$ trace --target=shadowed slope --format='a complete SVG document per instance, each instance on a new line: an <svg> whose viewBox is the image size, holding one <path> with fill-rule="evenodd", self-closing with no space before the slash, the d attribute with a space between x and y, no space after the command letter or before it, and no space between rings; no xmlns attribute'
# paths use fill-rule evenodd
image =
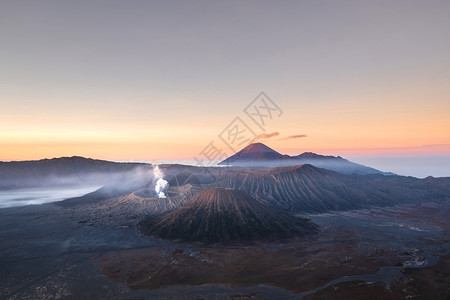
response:
<svg viewBox="0 0 450 300"><path fill-rule="evenodd" d="M242 191L219 188L204 190L175 211L162 217L149 219L141 223L141 230L145 233L151 235L157 235L163 238L176 239L187 241L220 242L242 240L286 238L295 235L307 234L315 228L306 220L277 212L268 208Z"/></svg>

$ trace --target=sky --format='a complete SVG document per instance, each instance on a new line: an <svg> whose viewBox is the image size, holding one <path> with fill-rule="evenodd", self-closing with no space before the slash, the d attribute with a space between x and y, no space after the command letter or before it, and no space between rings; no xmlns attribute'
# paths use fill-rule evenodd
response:
<svg viewBox="0 0 450 300"><path fill-rule="evenodd" d="M450 176L441 163L439 171L428 171L429 159L449 161L450 153L450 1L246 1L0 1L0 161L25 160L77 155L110 160L150 160L191 159L200 155L211 142L228 155L239 149L220 140L220 134L239 116L258 140L282 153L297 154L307 151L342 156L381 166L390 166L392 171L419 176L430 175ZM244 111L262 90L280 109L261 129ZM411 169L419 157L423 163Z"/></svg>

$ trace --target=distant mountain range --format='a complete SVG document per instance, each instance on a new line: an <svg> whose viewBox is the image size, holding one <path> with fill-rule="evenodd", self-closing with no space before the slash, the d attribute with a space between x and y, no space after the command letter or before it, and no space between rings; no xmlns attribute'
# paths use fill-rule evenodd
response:
<svg viewBox="0 0 450 300"><path fill-rule="evenodd" d="M209 243L279 238L305 234L315 230L308 221L293 216L292 213L321 213L329 211L350 210L414 203L450 200L450 178L437 178L429 177L422 179L395 175L386 176L380 171L350 162L340 157L323 156L308 152L297 156L282 155L259 142L248 146L223 162L232 167L199 167L173 164L159 166L169 184L166 194L169 198L156 198L151 164L119 163L76 157L67 157L48 160L0 163L0 189L45 185L50 186L58 184L102 184L102 188L83 196L62 201L55 204L66 208L107 209L121 214L125 208L144 207L146 217L141 220L141 229L144 233L165 238ZM311 164L289 165L294 163L312 161L316 165ZM268 165L282 165L274 167L263 167Z"/></svg>
<svg viewBox="0 0 450 300"><path fill-rule="evenodd" d="M22 161L0 162L0 188L15 188L26 187L59 185L79 183L93 183L106 184L114 178L139 167L149 167L149 165L138 163L121 163L87 158L76 156L71 157L65 157L32 161Z"/></svg>
<svg viewBox="0 0 450 300"><path fill-rule="evenodd" d="M212 167L208 168L178 165L160 165L170 184L167 190L168 199L156 199L151 174L140 173L140 176L124 176L118 181L114 181L99 190L84 196L63 201L62 206L72 206L97 202L103 199L114 198L130 201L147 201L154 206L154 211L149 214L163 214L173 210L194 197L203 190L220 188L238 190L243 191L263 205L276 210L293 213L319 213L337 210L349 210L397 205L398 204L450 200L450 178L438 178L428 177L423 179L401 176L387 176L380 174L362 175L341 173L316 167L309 164L265 169L261 168Z"/></svg>
<svg viewBox="0 0 450 300"><path fill-rule="evenodd" d="M359 174L363 175L368 174L375 174L394 175L391 173L386 173L379 170L349 161L339 156L326 156L317 154L310 152L305 152L296 156L283 155L267 146L261 143L252 143L238 152L219 163L219 165L225 165L241 167L260 167L267 168L308 164L318 167L346 174Z"/></svg>

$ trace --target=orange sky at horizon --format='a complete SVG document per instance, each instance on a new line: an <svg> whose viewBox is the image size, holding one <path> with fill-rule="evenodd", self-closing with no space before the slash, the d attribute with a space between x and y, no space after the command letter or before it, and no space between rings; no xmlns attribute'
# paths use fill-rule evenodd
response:
<svg viewBox="0 0 450 300"><path fill-rule="evenodd" d="M0 161L29 160L67 156L80 156L118 161L147 160L192 160L213 140L230 156L231 152L217 136L237 115L247 122L257 134L279 132L277 136L258 140L279 152L293 155L308 151L329 155L387 155L450 155L450 42L448 38L450 3L411 0L406 6L402 1L324 1L294 1L281 5L275 2L218 2L207 6L196 3L141 2L130 5L120 2L96 3L43 1L24 4L19 1L2 4L0 11L1 26L0 69ZM263 90L283 110L282 116L269 121L264 132L255 127L242 111ZM284 139L293 135L307 135L301 138Z"/></svg>
<svg viewBox="0 0 450 300"><path fill-rule="evenodd" d="M300 102L276 100L283 104L284 113L280 118L269 123L266 133L279 132L278 136L257 140L282 153L293 155L308 151L329 155L404 155L419 154L423 155L450 154L450 123L446 113L450 110L449 102L442 101L425 108L419 99L409 98L409 104L406 108L403 101L376 101L380 104L374 107L370 104L372 100L365 102L337 100L308 106L303 105L301 110L295 106ZM217 112L193 117L174 116L180 122L147 120L114 122L118 115L113 114L99 122L95 120L87 120L77 125L78 118L72 118L53 120L49 116L46 122L27 124L19 120L4 118L0 122L3 129L0 133L0 161L29 160L75 155L95 158L121 161L136 160L159 160L190 159L198 155L212 140L228 154L233 154L217 137L226 125L237 115L242 116L242 112L236 108L236 115ZM306 137L291 139L285 138L292 135L306 135ZM254 127L256 133L263 133Z"/></svg>
<svg viewBox="0 0 450 300"><path fill-rule="evenodd" d="M61 144L37 143L30 144L26 143L16 144L0 144L2 151L3 157L0 161L12 161L48 159L60 157L81 156L89 158L100 159L115 161L158 161L181 160L193 160L194 157L198 157L204 147L197 146L181 145L186 152L179 153L180 145L169 145L156 147L150 144L136 143L79 143L73 144L69 143ZM265 144L277 151L283 154L296 155L306 152L313 152L324 155L344 156L343 157L356 155L363 156L398 156L427 155L431 156L438 155L450 155L450 144L434 145L424 145L405 147L365 148L309 148L301 146L295 147L285 147L277 142L270 142L266 140L256 140ZM229 156L233 154L231 150L222 147ZM14 154L9 156L4 154L9 152Z"/></svg>
<svg viewBox="0 0 450 300"><path fill-rule="evenodd" d="M282 116L269 122L265 133L278 132L278 136L257 140L282 153L293 155L308 151L326 155L409 155L417 154L424 155L450 154L450 123L447 112L450 111L450 101L446 101L446 96L431 90L416 87L407 92L396 90L365 97L365 102L349 94L343 94L348 98L333 98L337 95L330 96L331 100L309 101L305 102L294 100L296 96L274 97L284 111ZM0 161L19 160L31 160L74 155L102 159L120 161L143 160L189 160L198 155L212 140L228 154L233 154L217 137L226 125L237 115L245 119L241 110L245 103L239 105L229 108L223 112L214 108L221 104L211 102L212 110L196 114L172 113L172 118L165 119L145 118L145 110L143 115L136 112L137 118L120 120L122 105L100 117L87 114L81 117L75 115L77 110L50 116L44 111L33 113L39 110L39 105L29 111L29 115L21 114L19 119L15 113L0 119ZM423 100L428 94L435 98L432 105ZM285 137L301 134L307 137L289 139ZM262 133L247 119L255 132ZM160 110L163 116L171 112ZM381 99L398 99L381 101L377 97Z"/></svg>

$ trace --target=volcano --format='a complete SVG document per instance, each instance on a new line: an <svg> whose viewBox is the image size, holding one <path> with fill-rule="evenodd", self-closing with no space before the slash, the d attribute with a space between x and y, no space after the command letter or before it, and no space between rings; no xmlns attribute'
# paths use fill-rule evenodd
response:
<svg viewBox="0 0 450 300"><path fill-rule="evenodd" d="M178 209L173 212L161 217L147 219L141 223L141 231L149 235L156 235L162 238L186 241L198 241L210 243L233 241L244 241L260 239L272 239L287 238L297 235L303 235L315 230L314 226L307 220L273 210L260 203L243 191L229 189L217 188L202 191Z"/></svg>
<svg viewBox="0 0 450 300"><path fill-rule="evenodd" d="M270 160L280 159L283 155L274 150L267 146L261 143L253 143L244 148L235 154L224 160L221 164L230 164L232 165L237 164L241 164L245 162L261 161Z"/></svg>
<svg viewBox="0 0 450 300"><path fill-rule="evenodd" d="M352 162L339 156L322 155L311 152L307 152L294 156L280 154L280 153L261 143L252 143L238 152L219 163L219 165L235 166L240 167L258 167L269 168L309 164L321 168L334 171L345 174L358 174L360 175L375 174L394 175L391 173L385 173L376 169Z"/></svg>

